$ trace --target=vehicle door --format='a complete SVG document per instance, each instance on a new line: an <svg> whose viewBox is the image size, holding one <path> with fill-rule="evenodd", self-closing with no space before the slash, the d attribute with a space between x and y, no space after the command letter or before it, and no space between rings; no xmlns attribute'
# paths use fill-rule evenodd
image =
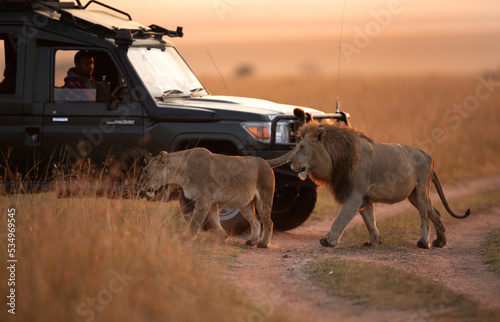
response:
<svg viewBox="0 0 500 322"><path fill-rule="evenodd" d="M22 173L26 171L26 164L20 164L23 159L23 140L33 143L32 137L25 137L31 133L23 133L22 111L23 99L23 63L25 55L25 48L24 43L18 41L20 33L20 27L0 26L0 179L11 179L18 172ZM35 142L39 139L35 136Z"/></svg>
<svg viewBox="0 0 500 322"><path fill-rule="evenodd" d="M100 177L104 176L113 181L124 181L124 175L142 156L144 128L143 123L143 105L131 92L121 70L109 51L90 48L71 46L40 46L40 59L46 59L50 61L38 63L48 65L47 75L49 75L49 101L45 103L43 115L43 134L42 141L44 154L49 156L54 167L65 168L67 172L77 169ZM108 102L96 102L96 89L68 86L68 77L73 76L75 64L74 57L78 51L87 51L92 55L94 62L93 78L108 84L114 98Z"/></svg>

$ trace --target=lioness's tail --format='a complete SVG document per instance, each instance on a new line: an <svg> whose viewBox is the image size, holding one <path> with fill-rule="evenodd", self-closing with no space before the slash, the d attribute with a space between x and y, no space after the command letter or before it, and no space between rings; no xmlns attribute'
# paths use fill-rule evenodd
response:
<svg viewBox="0 0 500 322"><path fill-rule="evenodd" d="M435 171L433 171L432 176L432 181L446 210L447 210L449 214L455 218L462 219L468 217L470 214L470 209L467 209L464 215L463 216L459 216L453 213L448 204L443 191L439 180Z"/></svg>
<svg viewBox="0 0 500 322"><path fill-rule="evenodd" d="M279 157L273 159L267 160L266 160L272 168L274 168L283 165L287 163L289 158L292 154L294 150L292 150L287 153Z"/></svg>

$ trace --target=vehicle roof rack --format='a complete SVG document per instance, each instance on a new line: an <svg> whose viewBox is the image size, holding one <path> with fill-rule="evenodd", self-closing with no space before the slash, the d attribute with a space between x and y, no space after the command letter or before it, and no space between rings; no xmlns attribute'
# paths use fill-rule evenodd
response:
<svg viewBox="0 0 500 322"><path fill-rule="evenodd" d="M61 8L74 8L76 7L74 2L61 2L58 0L0 0L0 11L33 11L36 7L42 3L47 4ZM77 0L78 4L80 5L79 0Z"/></svg>
<svg viewBox="0 0 500 322"><path fill-rule="evenodd" d="M54 11L60 16L48 15L53 19L57 19L61 22L94 34L99 37L103 38L107 37L114 38L120 29L128 29L133 33L134 37L153 37L158 40L161 40L163 36L174 37L183 37L183 28L178 26L176 30L169 30L154 24L150 25L149 27L133 22L130 14L111 6L96 0L90 0L83 6L80 0L74 0L77 2L65 2L41 0L0 0L0 11L37 11L41 13L48 11ZM113 23L106 23L106 19L97 19L91 13L96 14L96 11L86 10L92 4L100 6L118 14L114 15L106 12L101 12L114 20Z"/></svg>
<svg viewBox="0 0 500 322"><path fill-rule="evenodd" d="M130 14L103 3L95 0L90 0L83 8L81 5L80 0L76 0L80 7L82 7L82 9L86 9L88 8L90 4L95 3L113 11L117 12L124 15L128 17L129 21L132 21Z"/></svg>

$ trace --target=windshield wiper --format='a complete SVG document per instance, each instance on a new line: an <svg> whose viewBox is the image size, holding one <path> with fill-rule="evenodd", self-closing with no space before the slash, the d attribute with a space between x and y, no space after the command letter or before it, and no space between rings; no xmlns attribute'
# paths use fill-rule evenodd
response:
<svg viewBox="0 0 500 322"><path fill-rule="evenodd" d="M160 99L164 101L168 96L176 94L184 94L184 92L176 89L172 89L170 90L164 91Z"/></svg>
<svg viewBox="0 0 500 322"><path fill-rule="evenodd" d="M193 97L200 91L205 90L205 88L201 87L197 88L195 88L190 90L191 94L192 98Z"/></svg>

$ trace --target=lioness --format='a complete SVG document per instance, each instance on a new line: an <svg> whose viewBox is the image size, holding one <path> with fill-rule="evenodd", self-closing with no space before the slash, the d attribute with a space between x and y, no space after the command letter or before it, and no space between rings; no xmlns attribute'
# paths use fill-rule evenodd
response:
<svg viewBox="0 0 500 322"><path fill-rule="evenodd" d="M416 246L423 248L430 248L429 218L435 226L437 237L431 244L435 247L443 247L446 243L445 228L438 210L434 208L429 196L431 179L447 211L455 218L466 218L470 213L469 208L463 216L456 216L449 208L437 176L433 168L433 161L427 152L406 145L376 143L360 131L336 123L311 121L300 128L298 134L301 140L288 155L288 162L293 170L299 173L300 178L304 179L308 176L317 183L325 183L337 201L343 205L329 232L320 241L321 245L332 247L337 245L347 225L359 211L369 232L370 240L365 245L375 245L382 242L375 221L373 203L396 203L407 198L419 211L421 222L421 237ZM295 114L304 123L306 114L297 108Z"/></svg>
<svg viewBox="0 0 500 322"><path fill-rule="evenodd" d="M267 248L271 240L273 224L271 218L271 214L274 192L274 174L269 163L263 159L255 157L242 157L214 154L203 148L196 148L188 150L170 153L164 151L150 160L144 169L140 179L141 187L146 190L149 196L153 197L156 190L168 184L173 184L181 187L186 198L195 201L194 211L189 223L189 230L195 238L207 215L212 228L225 241L226 235L219 221L218 204L232 208L238 208L251 227L250 239L246 241L246 245ZM263 228L262 237L259 242L261 220ZM258 211L258 216L254 213L254 208Z"/></svg>

